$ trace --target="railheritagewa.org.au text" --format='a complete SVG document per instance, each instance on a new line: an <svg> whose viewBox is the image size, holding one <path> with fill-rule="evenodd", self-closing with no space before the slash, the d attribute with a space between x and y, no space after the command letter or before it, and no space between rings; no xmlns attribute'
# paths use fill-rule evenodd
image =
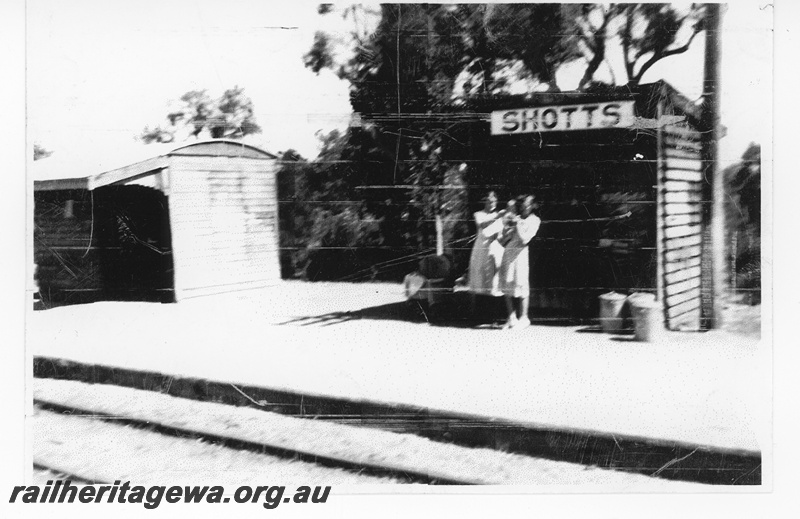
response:
<svg viewBox="0 0 800 519"><path fill-rule="evenodd" d="M222 486L182 486L154 485L150 486L132 485L128 482L115 481L112 485L77 485L68 480L48 481L46 485L14 486L8 503L78 503L139 504L148 509L155 509L165 502L171 504L194 504L239 503L260 504L267 509L274 509L282 503L326 503L330 492L330 486L299 486L293 491L287 491L285 486L257 486L245 485L237 487L232 495Z"/></svg>

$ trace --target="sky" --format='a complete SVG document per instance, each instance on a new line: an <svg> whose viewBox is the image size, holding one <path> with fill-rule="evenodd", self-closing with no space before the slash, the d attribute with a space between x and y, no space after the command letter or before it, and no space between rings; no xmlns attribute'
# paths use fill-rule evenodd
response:
<svg viewBox="0 0 800 519"><path fill-rule="evenodd" d="M312 158L319 151L317 133L346 127L351 115L347 85L328 70L316 75L304 67L302 57L311 46L316 29L338 30L345 27L336 15L318 16L315 2L271 2L263 0L176 0L168 1L28 0L26 34L28 140L57 153L81 154L135 145L134 137L147 125L162 123L170 102L189 90L206 89L213 97L238 84L253 101L262 131L252 142L274 153L293 148ZM772 46L772 9L752 0L729 4L723 19L722 56L722 120L728 135L719 143L722 161L738 160L749 142L769 143L771 136ZM664 60L649 71L642 81L668 80L692 100L701 96L704 44L699 36L688 53ZM568 89L577 85L577 78L566 69L560 76L561 88Z"/></svg>

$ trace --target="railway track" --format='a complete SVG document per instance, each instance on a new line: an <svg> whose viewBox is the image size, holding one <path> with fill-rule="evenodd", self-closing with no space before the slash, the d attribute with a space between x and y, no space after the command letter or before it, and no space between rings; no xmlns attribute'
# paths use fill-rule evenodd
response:
<svg viewBox="0 0 800 519"><path fill-rule="evenodd" d="M130 481L150 485L201 485L216 484L233 487L267 481L316 484L384 484L411 482L410 478L396 479L390 472L364 471L345 464L328 463L282 452L276 453L268 449L244 448L196 433L169 431L157 426L137 424L111 417L100 417L63 409L58 410L37 406L33 419L35 435L34 442L34 469L49 472L49 479L70 479L74 482L111 484L115 480Z"/></svg>
<svg viewBox="0 0 800 519"><path fill-rule="evenodd" d="M279 417L301 421L292 426L299 431L314 430L324 423L346 428L342 431L357 432L365 445L380 445L370 434L394 433L400 437L427 441L426 445L459 447L471 453L486 452L521 455L525 459L559 462L591 472L600 468L603 474L629 474L709 484L759 485L761 478L761 453L658 441L599 432L557 429L529 424L514 423L485 417L467 416L429 409L290 392L258 386L237 385L225 382L41 357L33 359L36 385L62 381L80 385L75 395L88 395L126 389L138 391L135 399L128 398L115 408L105 410L94 407L100 399L61 401L37 397L38 401L54 410L94 416L98 419L111 414L119 421L124 418L131 426L158 425L164 431L181 428L180 434L199 431L171 423L160 423L152 414L154 409L145 397L177 398L181 409L196 408L197 416L208 416L208 410L200 404L218 405L224 414L256 413L252 417ZM409 482L484 484L507 484L495 477L458 479L412 464L399 467L400 473L417 475ZM203 431L204 437L231 445L253 443L260 446L261 438L229 438L227 430ZM308 454L322 459L327 456L324 447ZM540 484L548 479L529 478L521 484ZM489 473L495 473L507 460L499 459ZM283 444L276 447L292 452L293 446ZM362 466L375 467L375 458ZM472 459L465 466L477 467Z"/></svg>
<svg viewBox="0 0 800 519"><path fill-rule="evenodd" d="M417 435L327 421L293 417L256 409L188 399L108 384L89 384L77 381L36 378L33 385L35 410L33 419L34 463L39 471L50 471L85 481L131 480L143 484L258 484L264 481L307 484L400 484L580 486L584 489L613 489L619 491L687 490L708 488L696 483L672 481L636 474L482 448L437 442Z"/></svg>

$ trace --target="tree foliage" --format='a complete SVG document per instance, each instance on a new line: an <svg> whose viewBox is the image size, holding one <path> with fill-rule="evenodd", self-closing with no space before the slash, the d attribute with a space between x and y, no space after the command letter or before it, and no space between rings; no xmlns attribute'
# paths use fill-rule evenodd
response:
<svg viewBox="0 0 800 519"><path fill-rule="evenodd" d="M510 80L504 79L511 71L512 82L530 81L532 86L541 85L550 90L559 90L555 73L564 65L584 63L585 70L577 89L588 88L611 52L621 52L624 64L626 84L636 85L657 61L688 51L695 37L704 29L705 6L701 3L683 7L668 4L382 4L379 12L360 6L351 6L341 10L342 17L353 21L353 30L346 34L316 33L312 47L305 57L306 66L316 73L329 67L359 89L367 81L385 81L401 85L407 81L457 83L465 89L461 92L441 92L449 102L450 96L491 93L506 87ZM319 14L331 16L337 11L329 4L322 4ZM371 17L377 19L374 30L365 20ZM352 49L349 55L336 51L342 47Z"/></svg>
<svg viewBox="0 0 800 519"><path fill-rule="evenodd" d="M692 4L686 12L682 12L670 4L618 4L615 8L616 17L620 18L617 32L622 46L627 82L630 85L638 84L649 69L660 60L687 52L695 38L704 29L705 9L704 4Z"/></svg>
<svg viewBox="0 0 800 519"><path fill-rule="evenodd" d="M37 143L34 143L33 156L34 161L40 160L50 156L53 152L45 148Z"/></svg>
<svg viewBox="0 0 800 519"><path fill-rule="evenodd" d="M278 186L282 276L287 277L300 277L311 280L333 280L355 275L356 279L373 276L369 266L381 261L383 239L380 232L381 220L370 212L367 204L356 191L363 182L359 148L348 146L348 141L354 136L334 131L321 137L322 150L314 161L308 161L291 149L281 155L281 167L278 173Z"/></svg>
<svg viewBox="0 0 800 519"><path fill-rule="evenodd" d="M761 273L760 253L761 231L761 151L759 145L751 143L743 155L740 162L726 169L724 173L726 194L726 207L728 256L731 264L731 286L736 291L744 291L747 295L746 299L752 303L760 303Z"/></svg>
<svg viewBox="0 0 800 519"><path fill-rule="evenodd" d="M157 142L166 143L189 138L240 138L251 134L260 133L261 129L255 119L253 103L241 87L236 86L227 90L217 99L212 99L204 89L186 92L174 103L174 107L166 116L164 123L152 127L146 126L138 137L144 143Z"/></svg>

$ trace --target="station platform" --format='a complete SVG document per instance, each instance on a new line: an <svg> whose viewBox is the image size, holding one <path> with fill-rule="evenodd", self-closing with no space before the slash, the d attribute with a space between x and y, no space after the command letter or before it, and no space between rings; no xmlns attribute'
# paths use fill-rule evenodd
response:
<svg viewBox="0 0 800 519"><path fill-rule="evenodd" d="M496 423L579 437L611 438L617 445L655 446L673 450L682 458L699 450L723 459L741 456L761 466L762 451L771 448L771 352L768 344L754 336L724 332L666 332L655 342L635 342L632 336L602 334L596 327L536 321L524 331L409 321L401 285L285 282L266 289L170 303L107 302L60 307L30 313L27 326L27 354L33 359L58 359L76 364L221 383L313 398L419 410L485 423Z"/></svg>

